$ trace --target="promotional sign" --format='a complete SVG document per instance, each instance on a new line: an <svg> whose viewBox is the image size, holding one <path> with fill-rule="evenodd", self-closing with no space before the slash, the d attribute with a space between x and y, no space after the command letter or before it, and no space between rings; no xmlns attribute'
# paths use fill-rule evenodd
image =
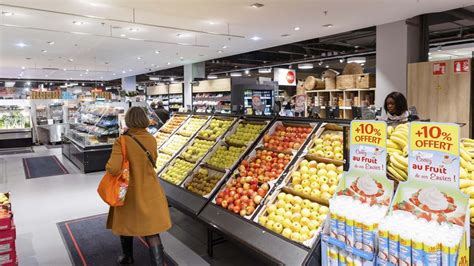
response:
<svg viewBox="0 0 474 266"><path fill-rule="evenodd" d="M433 75L442 75L446 73L446 62L440 62L438 63L434 63L433 66Z"/></svg>
<svg viewBox="0 0 474 266"><path fill-rule="evenodd" d="M276 68L274 70L274 81L277 81L279 85L290 86L296 86L296 71L292 69Z"/></svg>
<svg viewBox="0 0 474 266"><path fill-rule="evenodd" d="M454 63L454 73L464 73L469 71L469 61L468 59L465 59L461 60L455 60Z"/></svg>

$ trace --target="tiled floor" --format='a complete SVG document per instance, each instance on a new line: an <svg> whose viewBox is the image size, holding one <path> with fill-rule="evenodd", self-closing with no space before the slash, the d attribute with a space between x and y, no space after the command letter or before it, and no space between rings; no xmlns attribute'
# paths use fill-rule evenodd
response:
<svg viewBox="0 0 474 266"><path fill-rule="evenodd" d="M0 156L0 191L12 191L11 199L17 228L17 249L20 265L44 265L53 266L71 265L68 255L56 225L59 222L103 213L107 212L108 208L97 195L96 190L99 181L103 173L82 174L72 163L62 156L60 148L48 149L44 147L34 147L36 153L8 155ZM263 265L258 259L227 242L215 247L215 257L211 259L206 256L206 234L205 227L188 217L177 211L172 209L173 228L168 233L161 235L168 253L181 265L250 265ZM47 155L56 155L71 174L47 177L26 180L21 158Z"/></svg>

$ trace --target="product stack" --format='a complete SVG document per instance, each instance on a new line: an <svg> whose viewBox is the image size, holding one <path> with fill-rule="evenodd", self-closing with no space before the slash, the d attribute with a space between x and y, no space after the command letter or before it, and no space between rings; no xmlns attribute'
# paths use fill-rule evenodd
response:
<svg viewBox="0 0 474 266"><path fill-rule="evenodd" d="M10 194L8 193L0 193L0 265L5 266L10 266L17 265L16 244L15 246L16 233L16 229L13 220L13 213L11 209L11 205L9 200Z"/></svg>

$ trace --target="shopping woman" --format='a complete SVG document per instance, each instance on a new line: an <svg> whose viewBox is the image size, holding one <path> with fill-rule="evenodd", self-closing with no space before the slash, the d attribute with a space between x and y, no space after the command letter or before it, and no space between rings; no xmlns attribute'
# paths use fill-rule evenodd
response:
<svg viewBox="0 0 474 266"><path fill-rule="evenodd" d="M384 105L384 109L387 115L381 119L384 120L390 125L395 125L409 122L418 119L418 117L410 115L407 105L407 101L405 97L402 93L398 92L389 93L385 99Z"/></svg>
<svg viewBox="0 0 474 266"><path fill-rule="evenodd" d="M130 181L124 204L120 207L111 207L108 215L107 226L115 234L120 236L123 254L118 261L118 265L133 265L133 236L144 237L148 245L152 265L163 265L164 253L159 233L166 231L171 227L171 223L168 205L164 192L156 178L154 168L151 161L156 161L157 155L157 145L154 137L147 132L146 128L149 124L149 120L143 108L139 107L131 107L126 114L125 122L128 129L124 136L120 138L114 143L112 153L106 167L106 171L115 176L119 174L121 170L122 160L121 145L126 145L130 171ZM147 157L145 149L151 154L151 160Z"/></svg>

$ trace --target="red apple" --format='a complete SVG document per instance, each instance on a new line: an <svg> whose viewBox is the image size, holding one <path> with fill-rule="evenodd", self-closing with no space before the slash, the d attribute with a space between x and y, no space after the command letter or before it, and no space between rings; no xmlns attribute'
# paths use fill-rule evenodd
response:
<svg viewBox="0 0 474 266"><path fill-rule="evenodd" d="M260 194L256 196L255 197L253 200L255 203L256 204L258 205L261 201L262 200L262 196Z"/></svg>
<svg viewBox="0 0 474 266"><path fill-rule="evenodd" d="M233 209L234 213L239 213L241 209L240 205L236 205L232 207L234 208Z"/></svg>
<svg viewBox="0 0 474 266"><path fill-rule="evenodd" d="M219 196L216 200L216 204L218 205L222 205L223 199L220 197Z"/></svg>
<svg viewBox="0 0 474 266"><path fill-rule="evenodd" d="M265 197L266 192L267 191L262 188L259 188L257 192L259 196L263 197L264 195Z"/></svg>
<svg viewBox="0 0 474 266"><path fill-rule="evenodd" d="M253 206L247 206L246 209L246 213L249 215L253 213L255 209L255 207Z"/></svg>

